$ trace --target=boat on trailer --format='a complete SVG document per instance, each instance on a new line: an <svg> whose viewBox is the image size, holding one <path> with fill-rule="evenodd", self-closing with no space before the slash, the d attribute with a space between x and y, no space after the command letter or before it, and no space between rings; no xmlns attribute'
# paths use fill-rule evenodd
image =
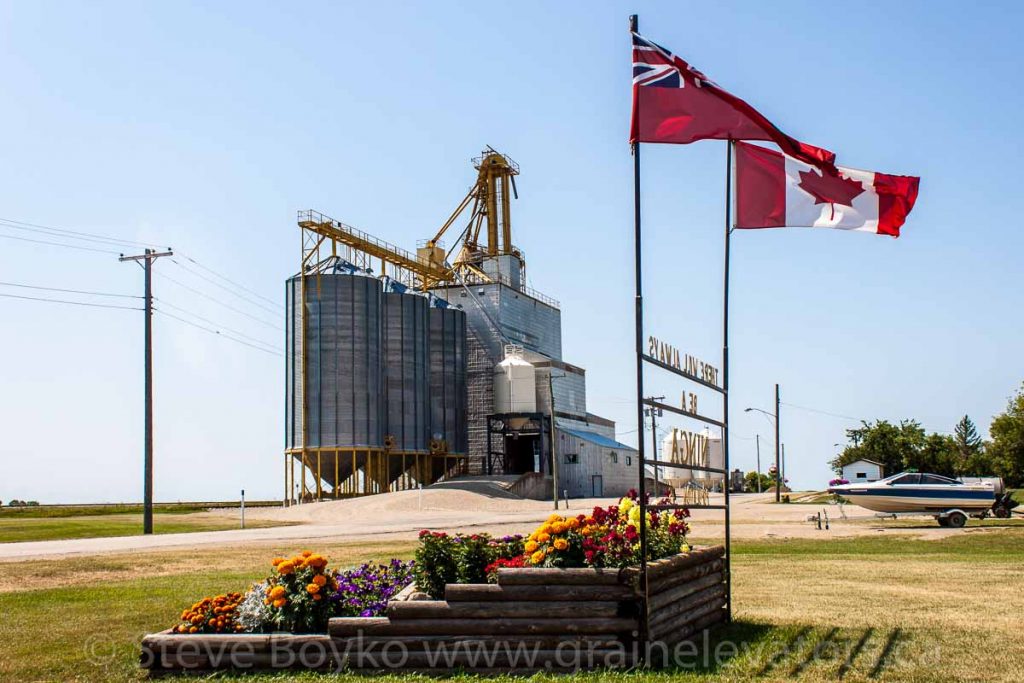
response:
<svg viewBox="0 0 1024 683"><path fill-rule="evenodd" d="M991 514L998 517L1008 517L1016 503L991 481L967 483L939 475L915 472L903 472L884 479L868 483L852 483L829 486L829 492L842 496L852 503L887 516L911 514L925 514L934 516L941 526L963 527L969 516L983 518Z"/></svg>

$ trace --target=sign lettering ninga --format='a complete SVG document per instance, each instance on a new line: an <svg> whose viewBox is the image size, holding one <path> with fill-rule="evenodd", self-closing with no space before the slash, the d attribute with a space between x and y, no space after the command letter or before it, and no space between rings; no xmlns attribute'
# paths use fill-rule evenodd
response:
<svg viewBox="0 0 1024 683"><path fill-rule="evenodd" d="M702 434L676 428L672 428L671 450L669 459L672 463L697 467L708 467L709 457L709 443L707 435Z"/></svg>
<svg viewBox="0 0 1024 683"><path fill-rule="evenodd" d="M687 354L681 354L678 349L652 336L648 337L648 356L672 368L718 387L718 369L694 356Z"/></svg>

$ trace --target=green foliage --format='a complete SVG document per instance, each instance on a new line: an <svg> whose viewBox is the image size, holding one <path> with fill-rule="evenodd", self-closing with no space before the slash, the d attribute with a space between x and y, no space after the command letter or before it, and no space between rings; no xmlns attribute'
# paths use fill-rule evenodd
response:
<svg viewBox="0 0 1024 683"><path fill-rule="evenodd" d="M992 466L998 476L1002 477L1008 487L1017 487L1024 484L1024 384L1009 401L1006 411L996 416L989 429L992 439L987 445L986 450L990 457Z"/></svg>
<svg viewBox="0 0 1024 683"><path fill-rule="evenodd" d="M919 449L909 452L905 464L905 469L910 468L916 469L921 472L927 472L949 477L957 476L957 455L956 446L952 437L934 433L926 436Z"/></svg>
<svg viewBox="0 0 1024 683"><path fill-rule="evenodd" d="M916 420L902 420L899 425L895 425L886 420L878 420L873 424L863 421L860 427L847 430L847 439L851 442L830 464L837 474L841 474L842 467L857 460L864 459L882 463L886 476L899 472L908 467L914 467L908 463L917 461L916 453L922 449L925 441L925 432Z"/></svg>
<svg viewBox="0 0 1024 683"><path fill-rule="evenodd" d="M435 598L443 597L445 585L449 583L457 583L458 569L455 555L456 549L450 538L445 534L441 533L421 532L420 537L420 546L416 549L413 573L417 588Z"/></svg>
<svg viewBox="0 0 1024 683"><path fill-rule="evenodd" d="M265 584L266 598L269 602L269 619L275 630L296 633L320 633L325 631L335 604L328 598L338 587L333 573L327 571L328 560L321 555L305 552L292 558L276 558L273 563L274 571Z"/></svg>
<svg viewBox="0 0 1024 683"><path fill-rule="evenodd" d="M420 534L420 544L416 551L413 572L418 589L437 599L443 598L445 585L449 583L488 583L486 567L499 558L509 559L523 555L523 541L521 536L508 536L496 539L487 534L455 535L424 530Z"/></svg>
<svg viewBox="0 0 1024 683"><path fill-rule="evenodd" d="M965 414L954 428L954 434L953 438L956 450L957 458L956 466L957 474L966 475L971 475L976 472L989 470L983 442L977 431L975 423Z"/></svg>
<svg viewBox="0 0 1024 683"><path fill-rule="evenodd" d="M773 477L767 474L750 471L744 477L744 486L746 491L751 492L766 491L775 485L775 481ZM758 478L761 484L760 489L758 487Z"/></svg>
<svg viewBox="0 0 1024 683"><path fill-rule="evenodd" d="M461 583L487 583L486 567L498 557L495 549L489 546L490 538L485 536L473 535L468 537L463 537L461 545L461 552L456 553L457 580Z"/></svg>
<svg viewBox="0 0 1024 683"><path fill-rule="evenodd" d="M956 424L952 436L935 433L927 434L915 420L903 420L897 426L883 419L873 423L863 422L859 428L847 430L848 445L829 465L839 474L843 466L862 458L881 463L887 476L910 468L946 476L1000 476L1008 488L1024 485L1024 384L1008 402L1006 410L994 418L989 429L992 439L989 443L982 440L973 421L966 415Z"/></svg>
<svg viewBox="0 0 1024 683"><path fill-rule="evenodd" d="M966 415L957 426L957 436L952 436L936 433L927 434L916 420L902 420L897 426L885 420L879 420L873 423L863 422L861 427L847 430L847 437L850 443L830 464L836 473L840 474L843 466L861 459L882 463L885 477L910 469L952 477L968 474L982 476L995 474L986 456L972 422Z"/></svg>

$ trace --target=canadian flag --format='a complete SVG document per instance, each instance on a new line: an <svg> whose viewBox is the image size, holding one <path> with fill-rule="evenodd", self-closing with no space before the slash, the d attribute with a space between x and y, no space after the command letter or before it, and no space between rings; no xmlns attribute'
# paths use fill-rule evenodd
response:
<svg viewBox="0 0 1024 683"><path fill-rule="evenodd" d="M739 142L735 146L736 228L815 227L862 231L899 237L900 228L917 200L919 177L891 175L838 167L838 175L832 175L787 155L755 145Z"/></svg>

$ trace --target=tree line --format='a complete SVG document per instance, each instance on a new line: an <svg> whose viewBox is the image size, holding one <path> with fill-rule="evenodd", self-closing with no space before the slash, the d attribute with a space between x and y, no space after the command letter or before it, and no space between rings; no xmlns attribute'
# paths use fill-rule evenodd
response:
<svg viewBox="0 0 1024 683"><path fill-rule="evenodd" d="M990 440L981 439L973 421L966 414L955 426L953 434L927 433L916 420L908 419L895 424L885 420L877 420L873 423L863 422L860 427L846 430L848 444L838 456L829 462L833 470L840 475L842 467L859 459L871 460L882 464L886 477L911 468L950 477L967 476L1001 476L1007 486L1013 488L1024 486L1024 383L1015 395L1010 398L1006 410L994 417L989 428Z"/></svg>

